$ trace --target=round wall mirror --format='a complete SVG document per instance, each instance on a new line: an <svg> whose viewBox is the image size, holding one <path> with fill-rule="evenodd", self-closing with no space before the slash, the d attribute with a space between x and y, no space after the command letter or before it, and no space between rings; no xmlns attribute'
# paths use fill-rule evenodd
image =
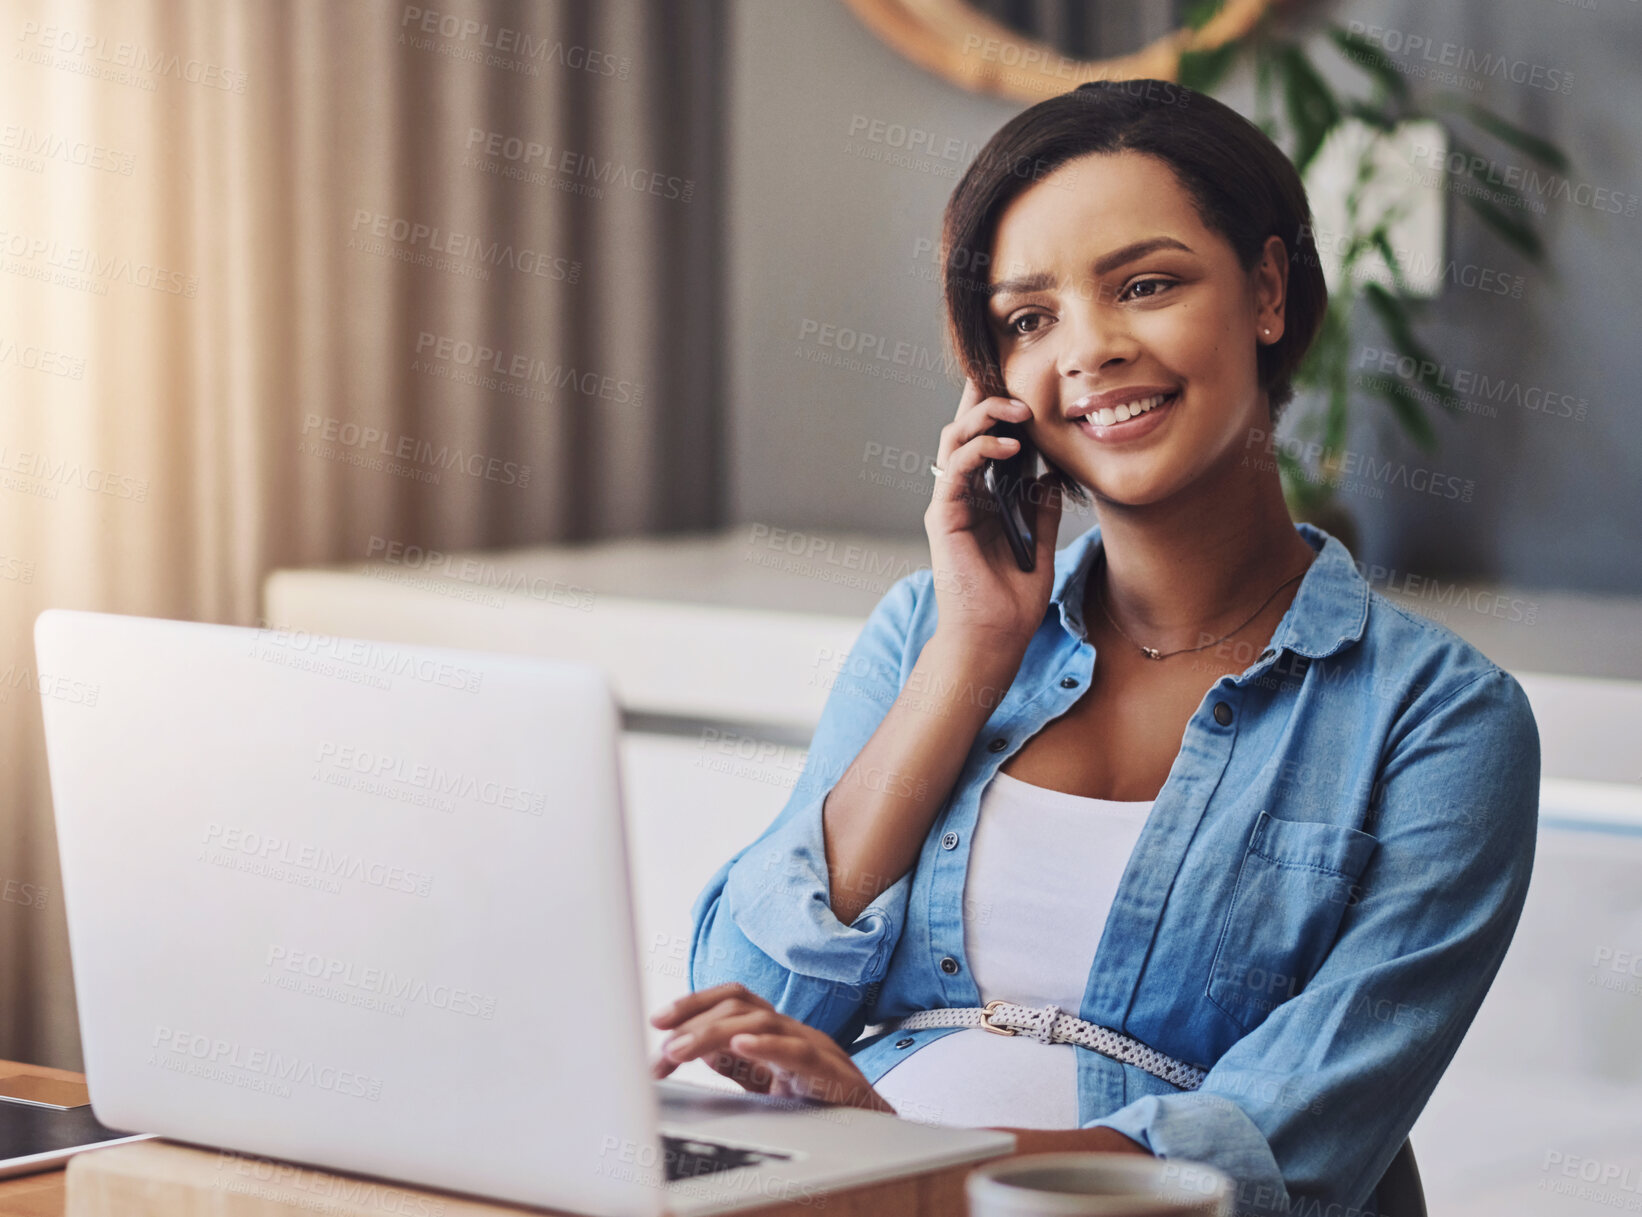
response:
<svg viewBox="0 0 1642 1217"><path fill-rule="evenodd" d="M1203 0L844 0L866 26L906 58L961 88L1031 103L1065 92L1086 81L1102 79L1177 79L1180 54L1186 51L1208 51L1249 34L1262 15L1282 0L1228 0L1196 30L1186 22L1186 12Z"/></svg>

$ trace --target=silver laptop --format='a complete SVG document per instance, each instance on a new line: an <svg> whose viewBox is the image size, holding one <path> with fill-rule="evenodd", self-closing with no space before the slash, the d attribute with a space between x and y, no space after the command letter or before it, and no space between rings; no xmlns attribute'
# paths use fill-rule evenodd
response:
<svg viewBox="0 0 1642 1217"><path fill-rule="evenodd" d="M619 714L605 676L592 665L263 630L50 609L35 630L64 895L88 1084L96 1118L116 1128L522 1203L615 1217L732 1212L996 1156L1014 1147L1007 1133L936 1127L863 1111L652 1079L630 897L619 775Z"/></svg>

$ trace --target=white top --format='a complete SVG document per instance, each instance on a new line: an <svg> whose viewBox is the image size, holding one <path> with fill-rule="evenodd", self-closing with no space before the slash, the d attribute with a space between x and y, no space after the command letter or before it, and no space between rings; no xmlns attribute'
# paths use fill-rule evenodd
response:
<svg viewBox="0 0 1642 1217"><path fill-rule="evenodd" d="M1078 1016L1097 947L1119 883L1153 803L1101 800L1050 790L1011 777L999 771L983 790L966 873L963 907L966 955L983 1003L997 998L1037 1006L1052 1002ZM899 1060L874 1086L906 1119L967 1127L1078 1128L1075 1044L1042 1044L1024 1035L1005 1037L978 1027L950 1031Z"/></svg>

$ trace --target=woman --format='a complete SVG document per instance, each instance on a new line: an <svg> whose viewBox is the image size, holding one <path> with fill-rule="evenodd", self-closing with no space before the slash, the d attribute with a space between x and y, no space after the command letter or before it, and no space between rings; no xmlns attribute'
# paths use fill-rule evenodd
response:
<svg viewBox="0 0 1642 1217"><path fill-rule="evenodd" d="M927 527L933 564L895 583L871 615L831 691L800 782L775 822L716 873L693 907L692 993L652 1020L674 1030L655 1072L698 1057L750 1088L1018 1132L1019 1150L1109 1149L1214 1163L1239 1182L1239 1212L1364 1205L1436 1084L1490 985L1515 928L1530 875L1537 819L1538 732L1518 682L1452 633L1372 593L1339 540L1289 518L1267 442L1326 303L1304 192L1293 167L1258 129L1215 100L1159 81L1088 85L1030 108L999 131L956 187L944 217L945 305L969 384L941 439ZM973 482L983 462L1020 451L988 429L1018 422L1049 470L1035 483L1036 569L1023 573ZM1056 554L1061 495L1092 493L1099 524Z"/></svg>

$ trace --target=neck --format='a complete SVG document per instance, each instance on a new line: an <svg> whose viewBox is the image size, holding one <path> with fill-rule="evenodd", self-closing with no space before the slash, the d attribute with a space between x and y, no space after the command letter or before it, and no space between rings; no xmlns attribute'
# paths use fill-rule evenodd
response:
<svg viewBox="0 0 1642 1217"><path fill-rule="evenodd" d="M1106 609L1131 635L1169 647L1187 646L1236 627L1288 578L1304 571L1316 553L1295 528L1287 510L1275 470L1256 473L1229 461L1226 468L1202 476L1189 490L1164 502L1136 507L1100 500L1099 516L1106 571L1095 570L1086 597L1085 621L1099 620L1097 579L1103 582ZM1275 599L1286 606L1299 586L1297 578Z"/></svg>

